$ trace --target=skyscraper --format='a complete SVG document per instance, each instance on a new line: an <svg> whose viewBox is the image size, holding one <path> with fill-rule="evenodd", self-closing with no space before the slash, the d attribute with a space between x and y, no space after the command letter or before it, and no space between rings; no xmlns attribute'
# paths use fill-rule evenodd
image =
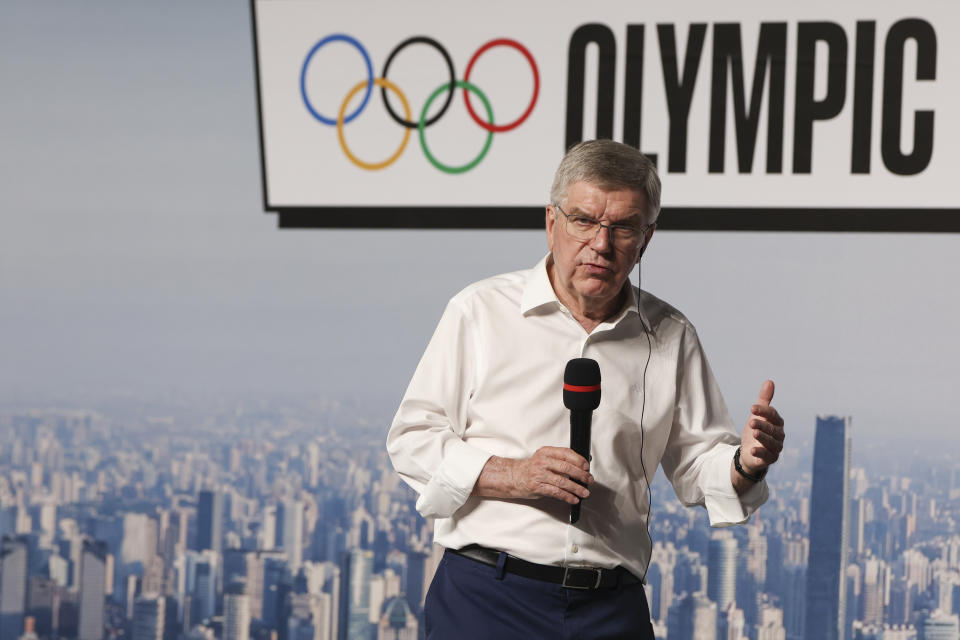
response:
<svg viewBox="0 0 960 640"><path fill-rule="evenodd" d="M805 599L806 595L806 565L785 565L783 572L782 588L779 592L783 603L784 625L786 632L787 640L800 640L805 637L804 631L806 604Z"/></svg>
<svg viewBox="0 0 960 640"><path fill-rule="evenodd" d="M224 613L223 640L249 640L250 615L248 603L249 598L244 592L243 586L238 584L228 586L224 595Z"/></svg>
<svg viewBox="0 0 960 640"><path fill-rule="evenodd" d="M279 629L282 622L284 601L290 590L291 580L290 571L286 559L282 557L266 557L263 561L262 596L261 620L268 628Z"/></svg>
<svg viewBox="0 0 960 640"><path fill-rule="evenodd" d="M383 605L377 629L377 640L418 640L418 623L405 598L396 596L386 600Z"/></svg>
<svg viewBox="0 0 960 640"><path fill-rule="evenodd" d="M115 594L128 613L128 617L132 615L133 599L130 593L131 577L138 579L143 576L155 557L157 545L157 521L146 514L129 512L123 514L121 523L122 536L114 569L115 585L119 591Z"/></svg>
<svg viewBox="0 0 960 640"><path fill-rule="evenodd" d="M846 604L845 571L848 552L849 526L849 501L848 480L850 461L851 421L849 417L817 417L813 464L813 476L810 507L810 547L806 591L806 613L805 636L808 640L844 640Z"/></svg>
<svg viewBox="0 0 960 640"><path fill-rule="evenodd" d="M132 640L163 640L165 625L165 599L160 595L141 596L134 601L133 629Z"/></svg>
<svg viewBox="0 0 960 640"><path fill-rule="evenodd" d="M650 609L652 619L661 622L665 622L667 618L667 613L672 603L674 595L674 574L675 550L672 543L663 544L659 541L654 544L653 561L650 563L646 578L651 590Z"/></svg>
<svg viewBox="0 0 960 640"><path fill-rule="evenodd" d="M735 598L736 572L738 544L730 531L721 531L713 534L708 545L708 567L707 596L717 604L718 611L724 611Z"/></svg>
<svg viewBox="0 0 960 640"><path fill-rule="evenodd" d="M102 640L104 633L104 613L106 582L107 545L103 542L84 540L81 557L79 607L79 640Z"/></svg>
<svg viewBox="0 0 960 640"><path fill-rule="evenodd" d="M207 551L195 559L193 578L193 586L191 608L191 622L198 621L210 618L214 615L216 602L216 579L218 567L215 553Z"/></svg>
<svg viewBox="0 0 960 640"><path fill-rule="evenodd" d="M778 608L773 606L768 603L763 603L759 608L758 622L756 626L756 636L757 640L785 640L786 636L786 632L783 625L783 620L782 611Z"/></svg>
<svg viewBox="0 0 960 640"><path fill-rule="evenodd" d="M931 613L922 623L922 640L960 640L960 619L957 614L949 615L938 610Z"/></svg>
<svg viewBox="0 0 960 640"><path fill-rule="evenodd" d="M4 537L0 546L0 640L17 640L23 629L23 622L26 611L27 571L28 544L25 538L14 538Z"/></svg>
<svg viewBox="0 0 960 640"><path fill-rule="evenodd" d="M671 640L716 640L717 624L717 607L715 603L709 600L705 594L698 592L675 600L668 613L668 630L667 637Z"/></svg>
<svg viewBox="0 0 960 640"><path fill-rule="evenodd" d="M341 574L340 617L339 634L340 640L367 640L372 626L370 619L370 586L373 563L373 551L355 548L347 552L344 557L344 566Z"/></svg>
<svg viewBox="0 0 960 640"><path fill-rule="evenodd" d="M882 625L884 621L884 601L889 598L891 575L890 568L882 559L871 557L863 561L862 619L864 623L876 626Z"/></svg>
<svg viewBox="0 0 960 640"><path fill-rule="evenodd" d="M264 507L263 523L260 535L260 543L257 548L264 549L273 549L277 548L277 504L269 504Z"/></svg>
<svg viewBox="0 0 960 640"><path fill-rule="evenodd" d="M717 640L741 640L746 637L745 629L747 625L743 611L736 607L736 603L731 601L724 610L717 612L717 630L716 634Z"/></svg>
<svg viewBox="0 0 960 640"><path fill-rule="evenodd" d="M199 493L198 500L197 541L196 550L201 551L210 549L220 553L222 542L223 512L223 496L219 492L204 490Z"/></svg>
<svg viewBox="0 0 960 640"><path fill-rule="evenodd" d="M276 516L277 527L276 534L276 544L286 552L288 562L291 570L296 571L302 563L303 549L303 533L304 505L300 500L284 500L277 505Z"/></svg>

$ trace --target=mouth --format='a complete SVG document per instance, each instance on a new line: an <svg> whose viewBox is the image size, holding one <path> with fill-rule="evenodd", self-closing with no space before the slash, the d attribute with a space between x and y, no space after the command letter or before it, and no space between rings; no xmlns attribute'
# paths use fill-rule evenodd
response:
<svg viewBox="0 0 960 640"><path fill-rule="evenodd" d="M611 273L612 269L606 266L599 264L591 262L587 262L582 264L590 274L602 275Z"/></svg>

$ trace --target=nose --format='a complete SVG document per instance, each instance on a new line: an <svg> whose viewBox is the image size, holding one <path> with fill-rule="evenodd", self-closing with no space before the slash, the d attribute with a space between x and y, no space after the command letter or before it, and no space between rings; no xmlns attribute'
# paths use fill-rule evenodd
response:
<svg viewBox="0 0 960 640"><path fill-rule="evenodd" d="M591 247L599 253L601 253L609 251L611 247L611 228L604 226L600 226L596 234L591 242Z"/></svg>

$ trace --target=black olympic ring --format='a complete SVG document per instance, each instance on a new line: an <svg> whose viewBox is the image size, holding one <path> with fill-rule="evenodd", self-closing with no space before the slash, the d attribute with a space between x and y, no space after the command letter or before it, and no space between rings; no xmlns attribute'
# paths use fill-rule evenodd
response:
<svg viewBox="0 0 960 640"><path fill-rule="evenodd" d="M410 45L420 43L429 45L436 49L443 56L449 71L450 82L446 100L437 114L425 122L424 126L428 127L442 117L450 105L454 96L456 85L456 77L453 62L448 52L438 41L426 36L413 36L396 46L386 59L381 76L386 80L389 67L393 59L401 50ZM419 123L406 120L399 116L392 108L388 100L386 88L381 87L381 93L384 104L389 114L395 122L407 128L418 129Z"/></svg>

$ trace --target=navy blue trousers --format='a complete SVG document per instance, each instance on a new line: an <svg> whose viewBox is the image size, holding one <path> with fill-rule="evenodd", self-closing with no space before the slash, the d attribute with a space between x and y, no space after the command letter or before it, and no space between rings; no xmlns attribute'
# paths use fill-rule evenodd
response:
<svg viewBox="0 0 960 640"><path fill-rule="evenodd" d="M640 582L612 589L584 590L570 589L551 583L498 572L497 568L448 552L442 558L427 594L425 604L425 627L427 640L486 640L518 638L531 640L655 640L643 586Z"/></svg>

